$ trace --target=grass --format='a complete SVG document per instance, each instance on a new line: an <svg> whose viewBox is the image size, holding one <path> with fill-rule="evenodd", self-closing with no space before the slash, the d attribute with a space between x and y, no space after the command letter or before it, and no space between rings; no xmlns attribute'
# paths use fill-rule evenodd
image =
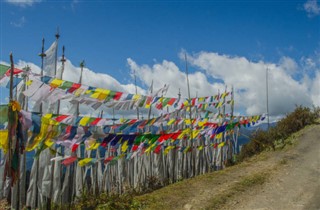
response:
<svg viewBox="0 0 320 210"><path fill-rule="evenodd" d="M226 204L228 201L230 199L239 193L244 192L256 186L261 185L265 183L270 174L271 173L264 172L262 173L258 173L244 178L239 182L238 182L231 187L231 188L226 190L226 191L221 193L217 195L211 200L210 205L205 209L220 209L222 205Z"/></svg>

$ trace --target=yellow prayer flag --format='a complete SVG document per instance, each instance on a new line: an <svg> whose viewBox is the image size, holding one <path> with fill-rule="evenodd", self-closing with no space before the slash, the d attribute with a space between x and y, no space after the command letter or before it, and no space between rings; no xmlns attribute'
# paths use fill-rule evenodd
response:
<svg viewBox="0 0 320 210"><path fill-rule="evenodd" d="M202 127L202 125L203 127L206 122L207 124L208 118L206 118L202 121L199 121L198 124L198 126Z"/></svg>
<svg viewBox="0 0 320 210"><path fill-rule="evenodd" d="M97 99L100 95L100 93L98 92L93 93L90 97L93 98Z"/></svg>
<svg viewBox="0 0 320 210"><path fill-rule="evenodd" d="M60 86L64 81L56 78L50 83L50 86L55 88Z"/></svg>
<svg viewBox="0 0 320 210"><path fill-rule="evenodd" d="M86 116L84 117L79 121L79 125L84 126L86 126L90 119L90 117Z"/></svg>
<svg viewBox="0 0 320 210"><path fill-rule="evenodd" d="M28 80L26 83L27 86L30 86L32 84L33 80Z"/></svg>
<svg viewBox="0 0 320 210"><path fill-rule="evenodd" d="M220 108L223 104L222 100L221 102L218 103L216 108Z"/></svg>
<svg viewBox="0 0 320 210"><path fill-rule="evenodd" d="M169 151L175 148L174 146L169 146L164 150L164 154L166 155L170 152Z"/></svg>
<svg viewBox="0 0 320 210"><path fill-rule="evenodd" d="M223 134L223 132L220 133L216 135L216 139L221 139Z"/></svg>
<svg viewBox="0 0 320 210"><path fill-rule="evenodd" d="M145 151L145 153L149 154L151 152L152 146L152 145L148 147Z"/></svg>
<svg viewBox="0 0 320 210"><path fill-rule="evenodd" d="M220 148L224 146L225 144L225 142L221 142L218 146Z"/></svg>
<svg viewBox="0 0 320 210"><path fill-rule="evenodd" d="M185 123L186 125L190 125L191 124L191 120L189 119L185 119Z"/></svg>
<svg viewBox="0 0 320 210"><path fill-rule="evenodd" d="M41 129L39 134L35 137L33 141L28 143L28 145L26 147L26 151L31 151L35 149L38 145L40 142L40 141L44 139L48 131L49 124L45 122L44 123L45 119L43 116L43 121L41 125Z"/></svg>
<svg viewBox="0 0 320 210"><path fill-rule="evenodd" d="M54 143L51 139L47 139L45 142L45 144L47 147L51 147Z"/></svg>
<svg viewBox="0 0 320 210"><path fill-rule="evenodd" d="M51 119L52 118L52 114L48 113L44 115L43 118L47 119L47 120ZM50 121L46 121L48 122Z"/></svg>
<svg viewBox="0 0 320 210"><path fill-rule="evenodd" d="M192 135L193 133L192 137L195 138L197 137L200 132L200 130L193 130L193 131Z"/></svg>
<svg viewBox="0 0 320 210"><path fill-rule="evenodd" d="M78 160L78 164L81 168L82 167L86 165L92 161L94 159L92 158L85 158L83 159L79 161Z"/></svg>
<svg viewBox="0 0 320 210"><path fill-rule="evenodd" d="M134 94L132 99L135 101L138 101L136 100L140 99L141 95L135 94Z"/></svg>
<svg viewBox="0 0 320 210"><path fill-rule="evenodd" d="M7 153L8 147L8 130L0 130L0 148L2 148L3 152L6 153Z"/></svg>
<svg viewBox="0 0 320 210"><path fill-rule="evenodd" d="M126 141L122 144L121 151L124 152L128 149L128 141Z"/></svg>
<svg viewBox="0 0 320 210"><path fill-rule="evenodd" d="M174 123L175 121L175 119L171 119L167 124L168 126Z"/></svg>

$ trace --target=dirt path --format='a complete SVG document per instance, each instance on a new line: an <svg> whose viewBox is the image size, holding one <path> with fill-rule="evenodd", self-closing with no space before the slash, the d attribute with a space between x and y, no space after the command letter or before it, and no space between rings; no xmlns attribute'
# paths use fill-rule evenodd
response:
<svg viewBox="0 0 320 210"><path fill-rule="evenodd" d="M308 210L315 209L320 209L320 127L319 125L312 128L306 129L298 139L298 145L291 150L286 152L283 161L283 167L281 167L273 173L268 181L264 185L257 189L252 190L243 195L237 196L233 199L233 202L228 202L225 208L230 209L286 209L290 210L299 209L304 209Z"/></svg>
<svg viewBox="0 0 320 210"><path fill-rule="evenodd" d="M139 200L147 203L146 209L182 209L186 210L197 209L246 209L244 210L257 209L263 210L271 209L278 210L305 209L307 210L320 209L320 125L315 125L305 129L297 134L295 140L297 145L281 151L271 152L265 152L245 162L218 172L211 173L177 183L140 197Z"/></svg>

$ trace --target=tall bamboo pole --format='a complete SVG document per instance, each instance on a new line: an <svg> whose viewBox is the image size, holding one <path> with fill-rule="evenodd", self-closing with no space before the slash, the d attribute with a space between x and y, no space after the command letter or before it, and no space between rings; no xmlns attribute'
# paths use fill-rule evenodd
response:
<svg viewBox="0 0 320 210"><path fill-rule="evenodd" d="M24 149L22 157L22 161L20 172L20 178L19 183L20 181L21 186L19 190L21 193L17 194L19 195L20 203L19 207L21 210L24 205L25 207L26 201L26 152ZM25 72L22 76L24 81L24 85L22 91L26 90L27 88L27 84L26 84L28 80L28 72L31 70L29 66L28 65L24 68ZM23 110L28 110L28 98L27 96L23 96L21 103ZM26 146L24 145L23 145L24 147Z"/></svg>
<svg viewBox="0 0 320 210"><path fill-rule="evenodd" d="M268 131L270 127L269 114L269 106L268 91L268 73L269 69L267 66L266 73L266 99L267 113L268 119L267 117L268 121Z"/></svg>
<svg viewBox="0 0 320 210"><path fill-rule="evenodd" d="M188 93L188 105L190 109L189 110L189 117L191 122L190 127L190 138L191 142L190 145L191 149L191 153L190 157L192 162L192 167L191 169L193 177L195 174L195 159L192 157L194 156L193 153L194 148L193 147L193 130L192 115L191 102L190 91L190 87L188 73L188 69L187 56L185 52L185 62L186 66L185 67L187 83Z"/></svg>
<svg viewBox="0 0 320 210"><path fill-rule="evenodd" d="M134 77L135 89L135 93L137 96L137 85L136 78L135 69L134 71ZM137 118L139 121L139 106L137 106Z"/></svg>
<svg viewBox="0 0 320 210"><path fill-rule="evenodd" d="M47 198L47 209L50 210L51 210L51 198L53 190L53 180L55 171L54 170L55 166L55 162L53 161L51 164L51 183L49 195L49 198ZM59 26L57 29L57 33L55 35L57 44L56 47L55 56L55 60L54 73L55 77L60 77L57 74L57 70L58 54L57 56L58 50L58 41L60 37L59 30ZM56 114L58 115L60 112L60 100L58 100L57 109Z"/></svg>
<svg viewBox="0 0 320 210"><path fill-rule="evenodd" d="M45 40L43 37L42 42L41 54L38 55L41 57L41 75L40 73L41 79L42 79L44 72L44 59L46 56L46 55L44 51L44 46ZM40 109L39 111L41 115L42 113L43 105L41 101L40 104Z"/></svg>
<svg viewBox="0 0 320 210"><path fill-rule="evenodd" d="M11 200L12 194L11 196L12 191L11 187L12 183L12 171L11 167L12 157L12 148L13 134L11 133L12 127L12 123L10 123L8 125L8 134L9 132L8 139L8 154L6 166L7 166L6 180L9 179L9 185L7 190L6 198L9 204L10 202L11 204ZM14 65L12 52L11 51L10 56L11 69L10 72L10 80L9 97L10 102L9 104L8 111L8 115L9 123L10 121L12 111L13 93L13 79Z"/></svg>
<svg viewBox="0 0 320 210"><path fill-rule="evenodd" d="M38 187L39 171L39 158L36 158L36 171L35 188L35 197L36 201L35 202L35 206L38 207ZM41 57L41 72L40 77L41 75L41 81L43 76L44 70L44 59L46 56L45 52L44 51L44 46L45 40L43 37L42 42L41 54L38 55ZM42 116L43 109L43 105L41 101L40 103L39 114Z"/></svg>

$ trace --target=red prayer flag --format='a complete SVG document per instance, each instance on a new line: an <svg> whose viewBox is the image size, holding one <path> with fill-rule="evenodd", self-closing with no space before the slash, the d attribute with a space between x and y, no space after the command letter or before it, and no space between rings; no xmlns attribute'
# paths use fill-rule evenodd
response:
<svg viewBox="0 0 320 210"><path fill-rule="evenodd" d="M114 156L110 156L104 160L105 165L106 164L111 161L113 161L111 160L115 157Z"/></svg>
<svg viewBox="0 0 320 210"><path fill-rule="evenodd" d="M72 146L72 152L75 152L77 148L78 148L80 144L75 144L73 145Z"/></svg>
<svg viewBox="0 0 320 210"><path fill-rule="evenodd" d="M55 120L59 122L63 121L64 119L68 117L68 115L61 115L55 118Z"/></svg>
<svg viewBox="0 0 320 210"><path fill-rule="evenodd" d="M97 125L97 123L103 118L97 118L90 124L93 125Z"/></svg>
<svg viewBox="0 0 320 210"><path fill-rule="evenodd" d="M14 68L13 75L19 74L20 73L24 71L16 68ZM10 76L11 68L9 68L5 74L6 76Z"/></svg>
<svg viewBox="0 0 320 210"><path fill-rule="evenodd" d="M119 100L121 97L123 93L121 92L116 92L113 99L115 100Z"/></svg>
<svg viewBox="0 0 320 210"><path fill-rule="evenodd" d="M177 98L171 98L168 102L167 104L171 106L175 103L176 99Z"/></svg>
<svg viewBox="0 0 320 210"><path fill-rule="evenodd" d="M81 84L75 83L73 83L72 86L68 91L70 93L72 93L76 90L80 88Z"/></svg>
<svg viewBox="0 0 320 210"><path fill-rule="evenodd" d="M62 161L62 164L66 166L70 165L77 160L77 157L76 156L73 156L69 157L66 159Z"/></svg>
<svg viewBox="0 0 320 210"><path fill-rule="evenodd" d="M161 149L161 145L159 145L155 148L154 153L159 154Z"/></svg>

